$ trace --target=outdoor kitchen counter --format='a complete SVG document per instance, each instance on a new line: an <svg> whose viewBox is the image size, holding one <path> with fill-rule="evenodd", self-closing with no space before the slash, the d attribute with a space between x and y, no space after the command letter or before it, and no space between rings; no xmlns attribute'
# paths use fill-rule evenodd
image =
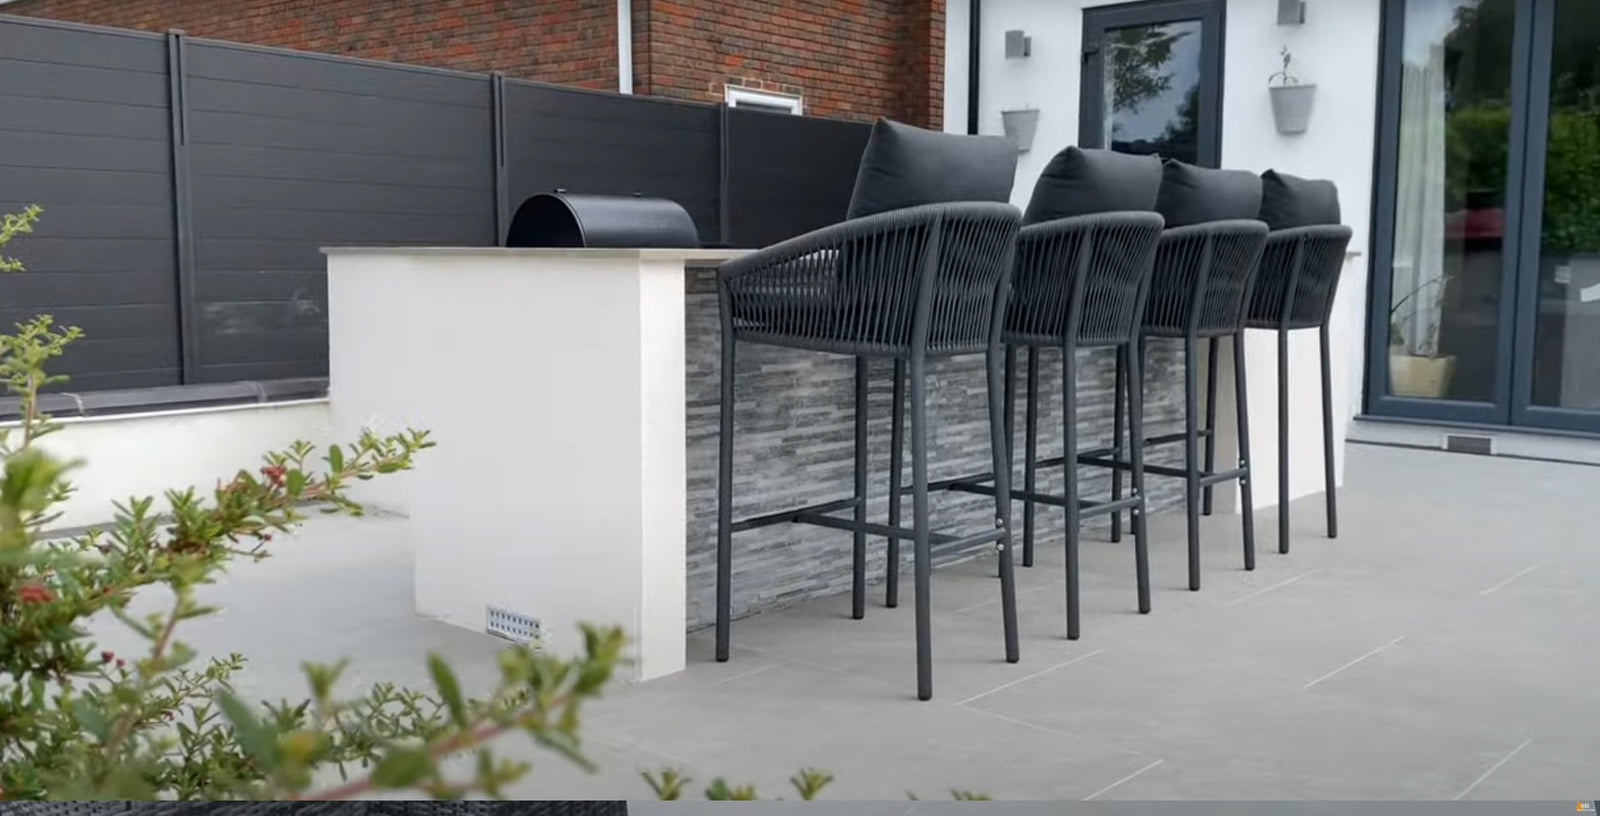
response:
<svg viewBox="0 0 1600 816"><path fill-rule="evenodd" d="M561 654L582 651L579 622L624 626L632 641L631 679L645 680L681 671L685 666L686 540L685 269L713 267L738 251L454 248L328 248L331 428L339 438L416 426L429 430L439 447L423 453L415 470L388 484L373 483L359 498L405 515L415 555L417 612L472 630L485 631L491 608L538 619L545 647Z"/></svg>
<svg viewBox="0 0 1600 816"><path fill-rule="evenodd" d="M328 249L331 415L338 438L351 438L364 429L427 428L440 446L422 454L416 472L361 485L364 502L406 515L416 553L418 612L476 631L484 631L490 606L538 619L546 646L562 654L581 649L578 621L625 626L635 645L631 679L655 678L684 668L684 634L713 620L720 329L714 284L716 266L740 251L447 248ZM846 358L745 343L738 354L734 513L739 517L848 496L852 484L853 363ZM736 537L733 612L741 616L844 591L850 586L850 535L783 524ZM986 471L991 467L982 355L934 362L930 367L931 478ZM1256 485L1276 484L1275 339L1265 331L1248 339ZM1182 428L1182 365L1176 344L1152 341L1145 366L1147 432L1157 434ZM1080 351L1079 436L1085 448L1110 440L1113 370L1109 353ZM886 361L872 361L870 393L871 515L885 519L891 383ZM1041 369L1040 452L1051 457L1060 452L1060 353L1048 351ZM1320 424L1306 419L1292 425L1296 497L1321 490ZM984 496L935 494L935 526L955 531L986 522L992 512ZM1225 350L1219 385L1219 461L1232 457L1231 356ZM1183 480L1151 478L1147 493L1155 511L1181 502ZM1062 513L1039 512L1040 547L1059 546ZM1295 389L1294 414L1314 418L1321 409L1316 389ZM1316 363L1313 333L1290 344L1298 366ZM1106 494L1106 471L1081 469L1084 494ZM1360 286L1349 286L1352 313L1334 331L1359 331ZM886 548L869 546L869 576L881 583ZM1181 445L1152 450L1149 461L1179 465ZM1041 472L1040 490L1059 491L1060 468ZM1257 509L1273 504L1275 489L1256 490ZM1234 495L1219 487L1218 511L1231 512ZM935 549L936 563L973 557ZM1276 543L1259 533L1262 552Z"/></svg>

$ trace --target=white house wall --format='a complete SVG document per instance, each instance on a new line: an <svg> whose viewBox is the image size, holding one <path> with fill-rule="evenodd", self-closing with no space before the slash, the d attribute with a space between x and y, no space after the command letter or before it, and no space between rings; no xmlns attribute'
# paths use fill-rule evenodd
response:
<svg viewBox="0 0 1600 816"><path fill-rule="evenodd" d="M1308 0L1307 23L1293 27L1276 24L1278 0L1229 0L1224 41L1222 165L1259 172L1269 169L1334 181L1339 187L1345 223L1355 231L1351 247L1362 254L1351 261L1340 284L1333 323L1335 400L1340 479L1345 426L1359 409L1364 357L1367 256L1369 245L1379 54L1380 0ZM1012 202L1024 207L1041 170L1059 148L1077 143L1083 9L1114 4L1097 0L983 0L980 57L980 133L1002 134L1000 110L1032 107L1040 110L1033 150L1020 156ZM1302 334L1291 341L1291 496L1321 492L1320 418L1316 333ZM1252 332L1247 341L1258 506L1273 504L1276 498L1276 342L1270 333ZM1318 84L1318 100L1308 133L1281 137L1274 128L1267 86L1284 44L1294 53L1293 72L1304 82ZM947 0L945 130L964 133L967 120L968 0ZM1032 38L1032 57L1006 60L1003 53L1004 31L1022 29Z"/></svg>

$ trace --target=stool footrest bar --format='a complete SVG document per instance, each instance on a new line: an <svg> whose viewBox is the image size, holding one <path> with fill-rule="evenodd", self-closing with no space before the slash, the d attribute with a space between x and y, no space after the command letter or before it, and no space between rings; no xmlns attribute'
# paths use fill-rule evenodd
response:
<svg viewBox="0 0 1600 816"><path fill-rule="evenodd" d="M855 508L859 501L853 497L835 501L765 514L734 522L731 529L735 533L743 532L764 527L797 522L800 516L808 514L830 513Z"/></svg>
<svg viewBox="0 0 1600 816"><path fill-rule="evenodd" d="M859 523L851 519L840 518L813 511L802 511L794 515L793 522L852 532L860 531L871 535L904 540L915 540L915 531L909 528L896 527L868 522ZM1001 540L1004 535L1003 531L996 529L968 536L960 536L930 532L930 542L942 546L953 545L961 547Z"/></svg>
<svg viewBox="0 0 1600 816"><path fill-rule="evenodd" d="M1210 474L1202 474L1200 480L1201 486L1209 486L1242 478L1248 476L1249 472L1249 468L1238 468L1234 469Z"/></svg>
<svg viewBox="0 0 1600 816"><path fill-rule="evenodd" d="M1066 498L1059 496L1017 489L1012 489L1010 496L1015 501L1030 501L1048 506L1059 507L1066 507ZM994 496L996 492L995 488L989 485L961 481L949 485L944 488L948 491L988 496ZM1094 506L1095 502L1085 499L1078 499L1079 508L1084 508Z"/></svg>

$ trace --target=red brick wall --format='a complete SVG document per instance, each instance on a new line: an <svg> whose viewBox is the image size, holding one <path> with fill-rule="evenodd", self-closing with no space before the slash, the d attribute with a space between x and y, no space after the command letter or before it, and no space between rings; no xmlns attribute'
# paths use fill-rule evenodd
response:
<svg viewBox="0 0 1600 816"><path fill-rule="evenodd" d="M502 71L511 76L610 90L617 88L615 0L25 0L0 7L0 12L154 31L179 28L194 36L470 71Z"/></svg>
<svg viewBox="0 0 1600 816"><path fill-rule="evenodd" d="M635 93L720 103L727 83L800 95L808 114L859 119L885 116L938 129L942 125L944 0L633 0ZM22 0L0 7L0 12L155 31L179 28L194 36L473 71L503 71L511 76L603 89L617 88L615 0Z"/></svg>
<svg viewBox="0 0 1600 816"><path fill-rule="evenodd" d="M727 83L803 96L807 114L862 119L883 115L936 129L942 125L944 0L634 0L635 92L693 100L721 102Z"/></svg>

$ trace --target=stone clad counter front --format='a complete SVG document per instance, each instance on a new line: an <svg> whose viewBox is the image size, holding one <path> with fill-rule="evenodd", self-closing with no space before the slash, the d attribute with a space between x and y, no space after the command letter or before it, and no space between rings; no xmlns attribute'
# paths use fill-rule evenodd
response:
<svg viewBox="0 0 1600 816"><path fill-rule="evenodd" d="M735 519L850 496L852 480L854 359L744 343L738 359L735 465ZM688 625L691 631L714 624L720 330L714 268L690 269L685 301L685 336L688 467ZM736 617L764 612L810 598L848 592L851 580L851 534L801 525L778 526L739 534L734 541L733 609ZM930 479L990 471L984 357L976 355L931 364ZM1158 341L1151 344L1146 377L1146 432L1155 435L1182 429L1182 364L1175 345ZM1087 448L1112 439L1114 366L1110 351L1080 351L1080 442ZM890 363L875 360L869 401L872 468L870 519L887 520L891 394ZM1060 455L1060 351L1041 357L1041 455ZM993 516L992 498L952 492L935 492L933 498L935 527L970 530ZM1153 513L1182 502L1183 481L1149 475L1147 483ZM1064 512L1058 508L1038 508L1037 547L1060 547ZM882 585L886 558L885 540L869 538L869 572L873 587ZM1109 495L1109 471L1083 467L1083 495ZM1151 463L1181 464L1182 446L1150 449ZM988 547L962 553L942 552L934 548L941 565L986 555ZM1053 469L1039 473L1043 492L1061 491L1061 471ZM1131 576L1133 559L1131 539L1114 546L1096 531L1084 545L1125 547ZM902 542L903 574L911 575L911 546ZM1020 542L1022 504L1018 503L1014 524ZM1104 529L1109 519L1100 516L1091 529ZM881 588L868 601L882 605ZM1018 383L1018 404L1026 394L1022 381ZM1021 486L1020 465L1013 485Z"/></svg>

